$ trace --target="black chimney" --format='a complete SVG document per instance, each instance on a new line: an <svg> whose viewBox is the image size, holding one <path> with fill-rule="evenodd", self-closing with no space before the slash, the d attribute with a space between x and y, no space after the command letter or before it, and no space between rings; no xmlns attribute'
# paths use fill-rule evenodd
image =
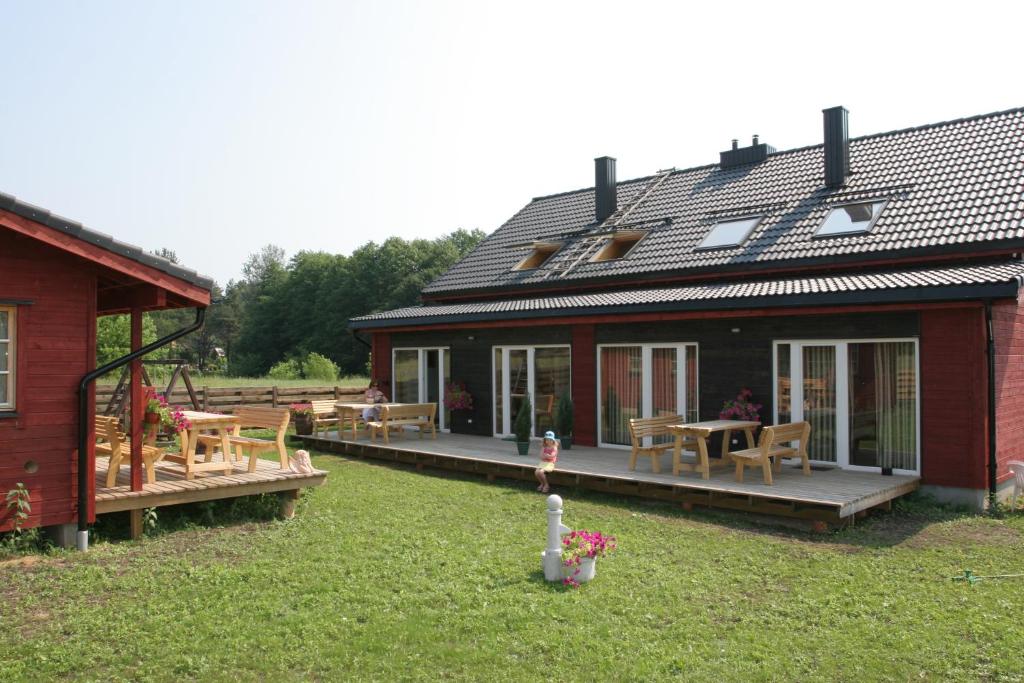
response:
<svg viewBox="0 0 1024 683"><path fill-rule="evenodd" d="M771 154L776 152L775 148L759 141L759 136L754 134L751 146L742 148L738 147L738 140L733 139L731 149L720 153L720 168L726 169L747 164L754 164L762 162Z"/></svg>
<svg viewBox="0 0 1024 683"><path fill-rule="evenodd" d="M595 159L595 219L597 223L601 223L617 210L616 158L604 156Z"/></svg>
<svg viewBox="0 0 1024 683"><path fill-rule="evenodd" d="M824 124L824 148L825 186L834 189L843 186L849 173L849 152L848 113L846 109L840 106L823 110Z"/></svg>

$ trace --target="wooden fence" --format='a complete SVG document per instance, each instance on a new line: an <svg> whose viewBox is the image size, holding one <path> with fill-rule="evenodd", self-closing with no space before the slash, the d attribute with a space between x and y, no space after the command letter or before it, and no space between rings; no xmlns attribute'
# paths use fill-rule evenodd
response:
<svg viewBox="0 0 1024 683"><path fill-rule="evenodd" d="M350 387L330 386L308 387L209 387L196 385L195 389L200 409L223 412L239 406L257 406L286 407L291 404L316 400L361 401L366 387ZM98 412L102 412L109 402L114 390L114 385L99 385L96 389L96 404ZM186 388L179 384L169 399L169 404L190 408L191 401Z"/></svg>

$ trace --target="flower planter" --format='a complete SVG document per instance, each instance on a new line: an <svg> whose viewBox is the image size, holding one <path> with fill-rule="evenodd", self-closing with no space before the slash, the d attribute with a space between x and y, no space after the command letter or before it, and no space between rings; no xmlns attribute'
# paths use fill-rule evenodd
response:
<svg viewBox="0 0 1024 683"><path fill-rule="evenodd" d="M587 582L593 579L596 573L596 558L581 558L579 566L567 567L563 566L563 573L566 578L570 578L579 583Z"/></svg>
<svg viewBox="0 0 1024 683"><path fill-rule="evenodd" d="M529 455L530 441L516 441L517 450L519 455L524 456Z"/></svg>
<svg viewBox="0 0 1024 683"><path fill-rule="evenodd" d="M572 446L572 440L573 438L571 434L567 436L561 436L560 441L561 449L566 450L570 450Z"/></svg>
<svg viewBox="0 0 1024 683"><path fill-rule="evenodd" d="M307 414L296 414L293 418L293 422L295 426L295 431L297 435L311 435L313 431L313 424L311 416Z"/></svg>
<svg viewBox="0 0 1024 683"><path fill-rule="evenodd" d="M144 415L144 422L147 424L156 424L160 423L161 419L160 413L156 412L145 412Z"/></svg>

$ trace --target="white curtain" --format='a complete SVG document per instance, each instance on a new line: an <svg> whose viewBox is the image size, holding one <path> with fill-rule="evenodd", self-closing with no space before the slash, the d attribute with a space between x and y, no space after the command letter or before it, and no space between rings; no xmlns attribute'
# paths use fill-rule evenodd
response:
<svg viewBox="0 0 1024 683"><path fill-rule="evenodd" d="M911 470L915 469L916 453L916 370L914 346L911 342L894 342L890 343L876 343L874 347L875 375L875 405L877 430L878 466Z"/></svg>

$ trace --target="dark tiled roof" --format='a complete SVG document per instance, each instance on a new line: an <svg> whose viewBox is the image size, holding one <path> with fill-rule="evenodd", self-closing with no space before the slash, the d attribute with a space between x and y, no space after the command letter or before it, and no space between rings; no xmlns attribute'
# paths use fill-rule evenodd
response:
<svg viewBox="0 0 1024 683"><path fill-rule="evenodd" d="M423 289L427 295L519 286L557 286L562 283L627 277L631 279L688 273L755 269L759 265L884 257L936 251L967 252L978 246L1024 246L1024 180L1024 110L1020 109L853 139L850 144L851 177L840 191L824 188L822 145L774 153L764 162L725 169L712 165L623 182L618 185L618 206L628 211L616 227L649 230L647 236L623 259L595 264L579 256L588 231L607 232L593 225L593 188L534 199L454 267ZM813 238L815 230L833 204L871 198L885 198L889 201L870 234ZM765 218L741 247L709 251L694 251L716 221L732 216L764 214ZM564 241L562 249L538 270L511 271L529 252L529 244L538 240Z"/></svg>
<svg viewBox="0 0 1024 683"><path fill-rule="evenodd" d="M377 313L353 319L349 325L354 328L436 324L530 317L678 310L704 310L910 301L914 302L1016 296L1024 274L1024 264L1020 261L1002 261L989 264L851 273L800 278L740 281L651 289L616 291L576 295L502 300L488 302L418 306Z"/></svg>
<svg viewBox="0 0 1024 683"><path fill-rule="evenodd" d="M0 193L0 208L25 218L52 228L88 243L102 248L116 254L154 268L172 276L208 290L212 289L215 280L148 252L139 247L115 240L113 237L85 227L79 223L53 214L47 210L21 201L10 195Z"/></svg>

